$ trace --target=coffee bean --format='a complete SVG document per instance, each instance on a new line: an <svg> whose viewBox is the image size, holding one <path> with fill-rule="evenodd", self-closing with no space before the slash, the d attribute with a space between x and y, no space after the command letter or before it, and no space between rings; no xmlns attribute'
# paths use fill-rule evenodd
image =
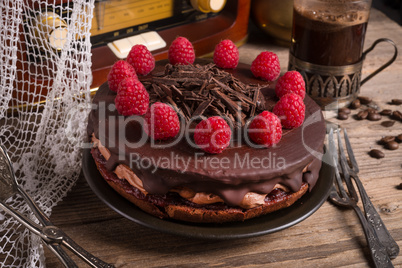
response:
<svg viewBox="0 0 402 268"><path fill-rule="evenodd" d="M378 111L374 108L370 107L366 109L368 113L378 113Z"/></svg>
<svg viewBox="0 0 402 268"><path fill-rule="evenodd" d="M373 121L377 121L381 120L382 116L378 113L370 113L369 111L367 118L368 120Z"/></svg>
<svg viewBox="0 0 402 268"><path fill-rule="evenodd" d="M376 110L379 110L379 108L377 104L373 102L372 102L368 104L367 103L367 107L372 108Z"/></svg>
<svg viewBox="0 0 402 268"><path fill-rule="evenodd" d="M384 158L385 156L385 154L381 151L377 149L371 149L373 150L369 151L369 155L374 158L381 159L379 158Z"/></svg>
<svg viewBox="0 0 402 268"><path fill-rule="evenodd" d="M397 105L401 105L402 103L402 99L392 99L391 102L391 104Z"/></svg>
<svg viewBox="0 0 402 268"><path fill-rule="evenodd" d="M393 136L386 136L382 137L380 141L377 143L384 145L395 140L395 137Z"/></svg>
<svg viewBox="0 0 402 268"><path fill-rule="evenodd" d="M364 96L359 96L358 98L361 104L365 104L366 105L372 102L372 99L368 97Z"/></svg>
<svg viewBox="0 0 402 268"><path fill-rule="evenodd" d="M395 187L399 190L402 190L402 183L401 183L397 186Z"/></svg>
<svg viewBox="0 0 402 268"><path fill-rule="evenodd" d="M386 116L388 116L392 114L392 110L388 109L385 109L381 111L380 114Z"/></svg>
<svg viewBox="0 0 402 268"><path fill-rule="evenodd" d="M390 150L395 150L399 148L399 144L395 141L391 141L385 144L385 148L389 149Z"/></svg>
<svg viewBox="0 0 402 268"><path fill-rule="evenodd" d="M396 120L402 121L402 114L401 112L396 110L397 111L393 111L391 117Z"/></svg>
<svg viewBox="0 0 402 268"><path fill-rule="evenodd" d="M395 123L395 121L391 120L387 120L389 121L383 121L381 124L382 126L387 127L392 127Z"/></svg>
<svg viewBox="0 0 402 268"><path fill-rule="evenodd" d="M402 134L399 134L399 135L395 137L395 140L400 143L402 142Z"/></svg>
<svg viewBox="0 0 402 268"><path fill-rule="evenodd" d="M356 116L356 119L361 120L366 119L368 115L368 111L366 110L362 110L364 111L359 111Z"/></svg>
<svg viewBox="0 0 402 268"><path fill-rule="evenodd" d="M350 105L350 108L355 109L359 108L361 105L360 101L359 99L355 99Z"/></svg>
<svg viewBox="0 0 402 268"><path fill-rule="evenodd" d="M342 113L349 114L351 113L351 110L350 109L346 107L343 107L339 109L338 112L338 113Z"/></svg>
<svg viewBox="0 0 402 268"><path fill-rule="evenodd" d="M337 119L338 118L340 120L347 120L348 118L348 114L347 114L343 112L339 112L338 115Z"/></svg>

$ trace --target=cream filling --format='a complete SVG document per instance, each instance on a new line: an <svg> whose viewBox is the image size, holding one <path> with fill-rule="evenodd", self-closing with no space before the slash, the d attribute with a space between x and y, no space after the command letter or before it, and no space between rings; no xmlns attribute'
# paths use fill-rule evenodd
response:
<svg viewBox="0 0 402 268"><path fill-rule="evenodd" d="M177 193L182 197L194 203L202 205L206 204L219 203L224 203L223 199L222 199L217 195L209 193L201 192L196 192L188 188L184 187L180 187L169 190ZM149 193L144 189L141 179L137 177L135 173L127 166L123 164L119 164L114 171L118 178L127 180L129 184L139 189L143 193L146 195ZM244 197L242 201L239 206L245 209L253 208L265 204L265 198L267 194L261 194L253 192L248 192ZM93 146L98 148L103 157L107 160L109 159L111 155L109 150L101 144L100 140L96 138L94 134L92 134L92 138ZM276 184L273 189L277 188L281 189L286 192L291 191L285 186L280 184Z"/></svg>

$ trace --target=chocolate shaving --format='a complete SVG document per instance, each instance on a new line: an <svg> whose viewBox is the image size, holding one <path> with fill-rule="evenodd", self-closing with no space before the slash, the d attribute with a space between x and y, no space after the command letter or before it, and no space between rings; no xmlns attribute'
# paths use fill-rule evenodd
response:
<svg viewBox="0 0 402 268"><path fill-rule="evenodd" d="M161 84L161 85L158 86L163 90L163 91L165 94L171 98L172 98L172 91L171 89L175 86L170 87Z"/></svg>
<svg viewBox="0 0 402 268"><path fill-rule="evenodd" d="M212 102L213 102L213 99L208 99L210 100L203 101L195 110L192 115L194 117L201 116Z"/></svg>
<svg viewBox="0 0 402 268"><path fill-rule="evenodd" d="M230 99L228 96L217 90L211 90L212 94L221 100L232 113L232 114L236 114L240 108L238 104Z"/></svg>
<svg viewBox="0 0 402 268"><path fill-rule="evenodd" d="M250 113L250 117L252 117L256 114L255 113L257 106L257 102L259 99L259 95L262 95L259 89L260 88L256 88L254 91L253 102L254 105L252 107Z"/></svg>
<svg viewBox="0 0 402 268"><path fill-rule="evenodd" d="M175 86L171 86L170 88L172 93L174 94L172 95L180 99L181 101L183 98L183 94L181 90L180 90Z"/></svg>
<svg viewBox="0 0 402 268"><path fill-rule="evenodd" d="M264 96L261 94L259 85L246 85L229 73L218 68L213 63L205 65L175 65L167 64L164 71L143 79L142 82L149 92L151 104L158 101L170 104L188 121L192 118L201 116L208 117L217 115L225 118L232 127L236 128L240 128L244 126L247 118L253 117L256 113L265 109Z"/></svg>
<svg viewBox="0 0 402 268"><path fill-rule="evenodd" d="M162 99L167 95L158 84L153 84L151 85L154 93L156 93L159 98Z"/></svg>

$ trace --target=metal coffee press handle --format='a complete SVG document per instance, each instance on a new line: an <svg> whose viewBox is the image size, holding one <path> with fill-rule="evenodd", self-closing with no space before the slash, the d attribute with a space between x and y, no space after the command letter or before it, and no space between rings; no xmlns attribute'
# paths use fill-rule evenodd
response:
<svg viewBox="0 0 402 268"><path fill-rule="evenodd" d="M380 67L361 81L360 85L362 85L370 79L386 68L394 62L397 57L398 51L396 44L391 40L387 38L379 38L381 39L377 39L367 50L363 52L363 57L362 55L363 60L365 59L366 55L374 49L379 43L384 42L390 43L394 48L394 52L393 56L390 60L385 63Z"/></svg>

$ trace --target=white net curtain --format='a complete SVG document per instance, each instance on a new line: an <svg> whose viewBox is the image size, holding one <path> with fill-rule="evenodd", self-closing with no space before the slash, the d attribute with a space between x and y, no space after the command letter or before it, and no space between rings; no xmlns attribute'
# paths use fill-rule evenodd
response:
<svg viewBox="0 0 402 268"><path fill-rule="evenodd" d="M85 136L86 120L89 109L90 98L89 91L91 83L91 54L90 31L94 5L94 0L0 0L0 143L6 147L12 160L18 181L49 216L52 209L66 194L74 184L81 170L81 146ZM0 213L0 267L45 267L42 242L1 210ZM26 215L30 215L30 210L20 198L10 198L7 203Z"/></svg>

